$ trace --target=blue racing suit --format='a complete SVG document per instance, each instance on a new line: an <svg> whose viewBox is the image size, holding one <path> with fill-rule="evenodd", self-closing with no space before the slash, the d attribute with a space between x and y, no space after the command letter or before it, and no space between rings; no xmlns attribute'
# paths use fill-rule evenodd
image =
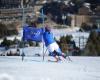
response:
<svg viewBox="0 0 100 80"><path fill-rule="evenodd" d="M49 32L50 31L46 31L43 33L43 37L45 44L45 45L47 48L50 44L55 43L57 42L54 40L53 33ZM62 52L60 48L59 48L55 50L57 53L56 55L54 52L51 52L49 51L50 54L48 55L53 56L60 55L58 56L62 55Z"/></svg>

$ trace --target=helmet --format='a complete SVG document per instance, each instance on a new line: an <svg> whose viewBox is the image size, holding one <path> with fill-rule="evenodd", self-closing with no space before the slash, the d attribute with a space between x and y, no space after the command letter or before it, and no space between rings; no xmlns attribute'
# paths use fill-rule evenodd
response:
<svg viewBox="0 0 100 80"><path fill-rule="evenodd" d="M47 25L46 24L45 30L47 31L51 31L51 28Z"/></svg>

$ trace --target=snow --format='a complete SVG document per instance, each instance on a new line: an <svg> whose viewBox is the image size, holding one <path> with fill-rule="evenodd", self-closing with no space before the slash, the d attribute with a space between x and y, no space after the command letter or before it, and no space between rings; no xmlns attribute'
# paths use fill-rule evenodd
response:
<svg viewBox="0 0 100 80"><path fill-rule="evenodd" d="M0 80L100 80L100 58L98 57L71 57L73 56L69 57L74 61L71 62L67 60L65 61L56 63L52 62L48 62L47 60L52 58L50 57L45 57L45 59L46 60L42 61L42 57L25 57L25 59L22 63L21 58L22 57L13 57L1 56L0 59Z"/></svg>
<svg viewBox="0 0 100 80"><path fill-rule="evenodd" d="M21 53L24 52L26 56L35 56L35 54L39 54L42 55L43 53L43 49L41 44L41 47L30 47L26 48L28 47L24 48L21 48L20 51ZM46 55L47 55L47 54L46 53Z"/></svg>
<svg viewBox="0 0 100 80"><path fill-rule="evenodd" d="M100 80L100 58L98 57L74 57L70 56L70 57L72 60L72 62L68 61L68 59L57 63L53 62L48 62L48 59L53 60L55 59L52 57L45 56L45 60L43 62L43 56L42 58L43 50L43 45L44 44L40 43L40 47L31 47L21 48L20 50L22 54L22 51L24 51L26 56L25 57L24 61L21 60L21 56L13 57L15 56L0 56L0 80ZM78 28L67 28L65 29L52 29L52 33L53 32L55 37L59 40L60 37L62 36L71 35L73 36L73 40L75 40L77 46L79 46L79 37L83 37L85 38L84 42L83 40L80 41L81 45L83 43L85 44L89 35L89 33L83 32L76 32L80 29ZM22 29L21 29L18 36L13 36L7 37L8 39L12 40L16 37L16 38L21 40L22 34ZM34 55L39 53L41 56L39 57L35 57ZM0 51L0 53L5 49L3 48L1 48ZM9 49L14 51L17 49ZM1 38L0 43L2 40ZM47 54L48 53L44 54L47 55ZM45 47L45 49L44 52L46 49ZM82 48L82 45L81 46Z"/></svg>

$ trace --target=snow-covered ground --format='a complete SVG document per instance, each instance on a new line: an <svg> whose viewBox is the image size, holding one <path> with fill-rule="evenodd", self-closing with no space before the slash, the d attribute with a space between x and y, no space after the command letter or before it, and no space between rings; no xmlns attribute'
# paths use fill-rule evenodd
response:
<svg viewBox="0 0 100 80"><path fill-rule="evenodd" d="M51 57L46 57L44 62L42 61L42 57L25 57L25 59L22 63L21 58L22 57L11 57L1 56L0 59L0 80L100 80L100 58L98 57L70 57L73 61L74 62L67 61L69 60L65 61L56 63L52 62L48 62L47 60Z"/></svg>
<svg viewBox="0 0 100 80"><path fill-rule="evenodd" d="M41 42L40 47L30 47L22 49L20 49L22 53L22 51L24 51L26 56L24 61L22 63L21 58L22 57L16 57L0 56L0 80L100 80L100 58L98 57L72 57L71 55L72 62L68 61L68 60L56 63L54 62L48 62L48 58L49 59L53 60L55 58L47 57L46 55L44 62L42 59L44 58L40 57L34 57L34 54L38 54L39 53L42 57L43 49L43 45ZM61 37L59 36L71 35L73 36L73 40L75 40L77 46L79 46L79 41L79 37L83 37L88 38L89 34L90 33L81 32L77 32L78 30L78 28L70 28L66 29L54 29L51 31L55 34L53 35L58 39ZM22 34L22 28L18 36L14 36L8 37L8 39L13 40L15 37L21 40ZM86 43L87 39L83 41L80 41L80 43L83 43L84 41L84 45ZM0 52L4 51L4 49L2 48L0 48ZM0 41L1 42L2 42L2 38ZM76 38L77 36L78 38Z"/></svg>

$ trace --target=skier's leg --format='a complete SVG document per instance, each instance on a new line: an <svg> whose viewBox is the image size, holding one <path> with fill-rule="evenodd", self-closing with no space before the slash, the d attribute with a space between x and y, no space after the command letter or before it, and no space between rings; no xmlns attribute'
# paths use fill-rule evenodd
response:
<svg viewBox="0 0 100 80"><path fill-rule="evenodd" d="M58 52L56 52L56 50L53 51L54 57L56 60L56 61L60 61L61 60Z"/></svg>
<svg viewBox="0 0 100 80"><path fill-rule="evenodd" d="M50 56L54 57L56 63L57 62L61 60L59 56L58 57L57 52L56 54L54 50L53 52L50 52L49 55ZM52 61L52 60L51 59L51 61Z"/></svg>
<svg viewBox="0 0 100 80"><path fill-rule="evenodd" d="M61 61L60 57L56 55L54 58L56 59L56 62Z"/></svg>
<svg viewBox="0 0 100 80"><path fill-rule="evenodd" d="M66 59L67 55L64 53L62 53L62 57Z"/></svg>
<svg viewBox="0 0 100 80"><path fill-rule="evenodd" d="M61 60L60 57L62 52L61 51L57 43L55 42L53 43L48 46L47 45L48 50L50 53L56 60L57 61Z"/></svg>
<svg viewBox="0 0 100 80"><path fill-rule="evenodd" d="M61 57L66 58L68 56L66 54L62 52L60 48L59 47L56 51L58 56L63 56Z"/></svg>

